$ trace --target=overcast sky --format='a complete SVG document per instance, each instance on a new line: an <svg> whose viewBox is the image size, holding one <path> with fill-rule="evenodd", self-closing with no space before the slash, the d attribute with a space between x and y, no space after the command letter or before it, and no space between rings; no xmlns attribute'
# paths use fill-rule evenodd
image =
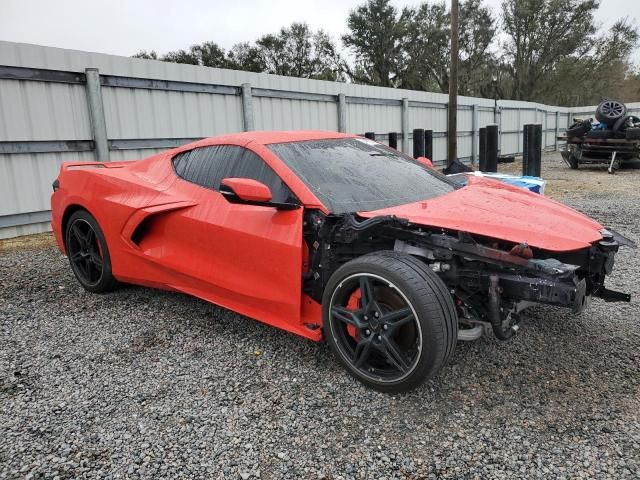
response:
<svg viewBox="0 0 640 480"><path fill-rule="evenodd" d="M337 40L346 29L346 18L349 11L363 0L326 0L320 1L284 0L105 0L0 0L0 40L30 43L129 56L142 49L163 52L187 47L210 39L227 49L237 42L251 40L296 21L305 21L314 29L322 28ZM607 28L620 17L629 16L640 26L640 0L602 0L597 16L597 21ZM409 0L393 0L395 6L415 5L422 2ZM497 13L502 0L485 0ZM640 60L640 52L636 52L635 59Z"/></svg>

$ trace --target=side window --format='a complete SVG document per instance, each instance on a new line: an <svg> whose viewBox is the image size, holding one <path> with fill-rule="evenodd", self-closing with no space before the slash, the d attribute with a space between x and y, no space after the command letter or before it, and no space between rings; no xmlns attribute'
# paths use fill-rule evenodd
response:
<svg viewBox="0 0 640 480"><path fill-rule="evenodd" d="M262 182L270 188L274 202L295 202L295 197L287 186L267 164L258 156L249 150L242 147L229 145L221 145L219 146L203 147L178 154L173 159L174 168L177 175L188 181L210 189L219 190L221 179L234 177L241 178L248 178Z"/></svg>
<svg viewBox="0 0 640 480"><path fill-rule="evenodd" d="M219 184L219 180L217 172L220 163L216 161L216 152L219 147L205 147L183 152L173 157L173 163L176 174L180 177L192 183L208 188L218 189Z"/></svg>

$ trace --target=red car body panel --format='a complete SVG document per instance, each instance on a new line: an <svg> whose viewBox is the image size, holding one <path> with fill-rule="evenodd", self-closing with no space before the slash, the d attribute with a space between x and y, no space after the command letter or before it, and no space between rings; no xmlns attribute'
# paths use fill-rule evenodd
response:
<svg viewBox="0 0 640 480"><path fill-rule="evenodd" d="M358 212L361 216L369 218L381 215L394 215L416 224L466 232L516 243L526 243L534 247L553 252L572 251L591 246L592 242L603 239L599 231L603 228L599 223L572 209L541 195L491 179L469 176L468 186L443 196L428 200L369 212Z"/></svg>
<svg viewBox="0 0 640 480"><path fill-rule="evenodd" d="M79 206L89 211L101 226L109 247L113 274L120 281L186 293L314 340L321 339L321 314L319 305L302 293L303 250L302 231L303 208L288 211L230 203L218 192L181 180L173 170L172 159L177 153L199 147L217 145L236 145L244 147L259 155L291 189L305 207L327 210L307 187L264 145L272 142L353 137L349 135L327 132L275 132L229 135L200 141L135 162L101 163L96 162L64 163L58 178L60 187L52 196L52 225L60 250L64 252L62 217L69 207ZM132 241L132 236L144 220L147 231L139 245Z"/></svg>
<svg viewBox="0 0 640 480"><path fill-rule="evenodd" d="M58 178L59 186L52 196L52 226L59 248L64 254L63 221L76 207L84 208L95 217L104 233L109 249L113 275L120 281L186 293L313 340L321 340L321 309L319 304L302 293L302 275L306 268L308 252L302 234L304 209L328 210L311 191L266 145L272 143L352 137L339 132L251 132L206 139L135 162L100 163L96 162L64 163ZM574 250L600 238L597 223L558 203L498 182L472 178L469 186L435 199L372 212L360 212L363 217L392 214L421 224L469 232L516 242L524 242L551 251ZM303 208L286 210L231 203L219 192L196 185L179 178L173 169L172 158L182 151L213 145L238 145L253 151L267 163L299 199ZM145 234L136 242L136 232L143 230Z"/></svg>

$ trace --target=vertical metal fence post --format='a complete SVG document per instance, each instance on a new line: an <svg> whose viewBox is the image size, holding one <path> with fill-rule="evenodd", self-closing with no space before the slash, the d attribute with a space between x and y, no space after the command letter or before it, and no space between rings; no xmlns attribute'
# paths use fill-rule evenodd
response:
<svg viewBox="0 0 640 480"><path fill-rule="evenodd" d="M477 158L478 154L478 143L477 139L478 131L478 105L473 103L472 110L472 146L471 151L472 155L471 160L472 165L476 163Z"/></svg>
<svg viewBox="0 0 640 480"><path fill-rule="evenodd" d="M243 123L243 127L244 131L250 131L254 130L253 104L252 101L252 89L250 83L243 83L241 87L242 91L242 105Z"/></svg>
<svg viewBox="0 0 640 480"><path fill-rule="evenodd" d="M338 131L342 133L347 133L346 120L346 97L344 93L340 93L338 96Z"/></svg>
<svg viewBox="0 0 640 480"><path fill-rule="evenodd" d="M555 115L555 151L558 151L559 147L558 140L559 134L559 130L560 112L556 110Z"/></svg>
<svg viewBox="0 0 640 480"><path fill-rule="evenodd" d="M545 109L544 112L544 123L542 132L543 144L543 149L546 149L548 145L547 146L548 134L547 136L548 130L548 113Z"/></svg>
<svg viewBox="0 0 640 480"><path fill-rule="evenodd" d="M502 110L501 106L497 105L496 106L494 110L494 123L499 125L498 126L498 154L501 153L502 135L503 129L502 114Z"/></svg>
<svg viewBox="0 0 640 480"><path fill-rule="evenodd" d="M519 146L521 145L521 134L523 126L522 127L521 120L521 109L517 107L517 143L516 152L517 154L519 150Z"/></svg>
<svg viewBox="0 0 640 480"><path fill-rule="evenodd" d="M101 88L99 70L96 68L85 68L86 82L86 88L88 103L91 128L95 147L95 156L97 161L110 161L109 152L108 141L104 111L103 100L101 94Z"/></svg>
<svg viewBox="0 0 640 480"><path fill-rule="evenodd" d="M409 143L409 102L408 98L403 98L402 101L401 119L402 147L402 151L407 154L411 154Z"/></svg>
<svg viewBox="0 0 640 480"><path fill-rule="evenodd" d="M478 160L479 170L482 172L486 171L487 161L487 155L486 146L487 134L486 127L479 128L479 156Z"/></svg>

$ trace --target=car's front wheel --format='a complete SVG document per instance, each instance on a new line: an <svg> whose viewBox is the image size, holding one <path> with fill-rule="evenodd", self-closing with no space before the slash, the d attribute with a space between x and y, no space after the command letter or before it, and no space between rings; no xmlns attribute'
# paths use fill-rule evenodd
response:
<svg viewBox="0 0 640 480"><path fill-rule="evenodd" d="M454 351L457 338L457 316L451 295L442 281L426 264L408 255L390 251L382 251L362 256L344 264L330 277L323 299L323 326L329 345L339 360L353 376L372 388L387 392L403 392L414 388L437 373L446 363Z"/></svg>

